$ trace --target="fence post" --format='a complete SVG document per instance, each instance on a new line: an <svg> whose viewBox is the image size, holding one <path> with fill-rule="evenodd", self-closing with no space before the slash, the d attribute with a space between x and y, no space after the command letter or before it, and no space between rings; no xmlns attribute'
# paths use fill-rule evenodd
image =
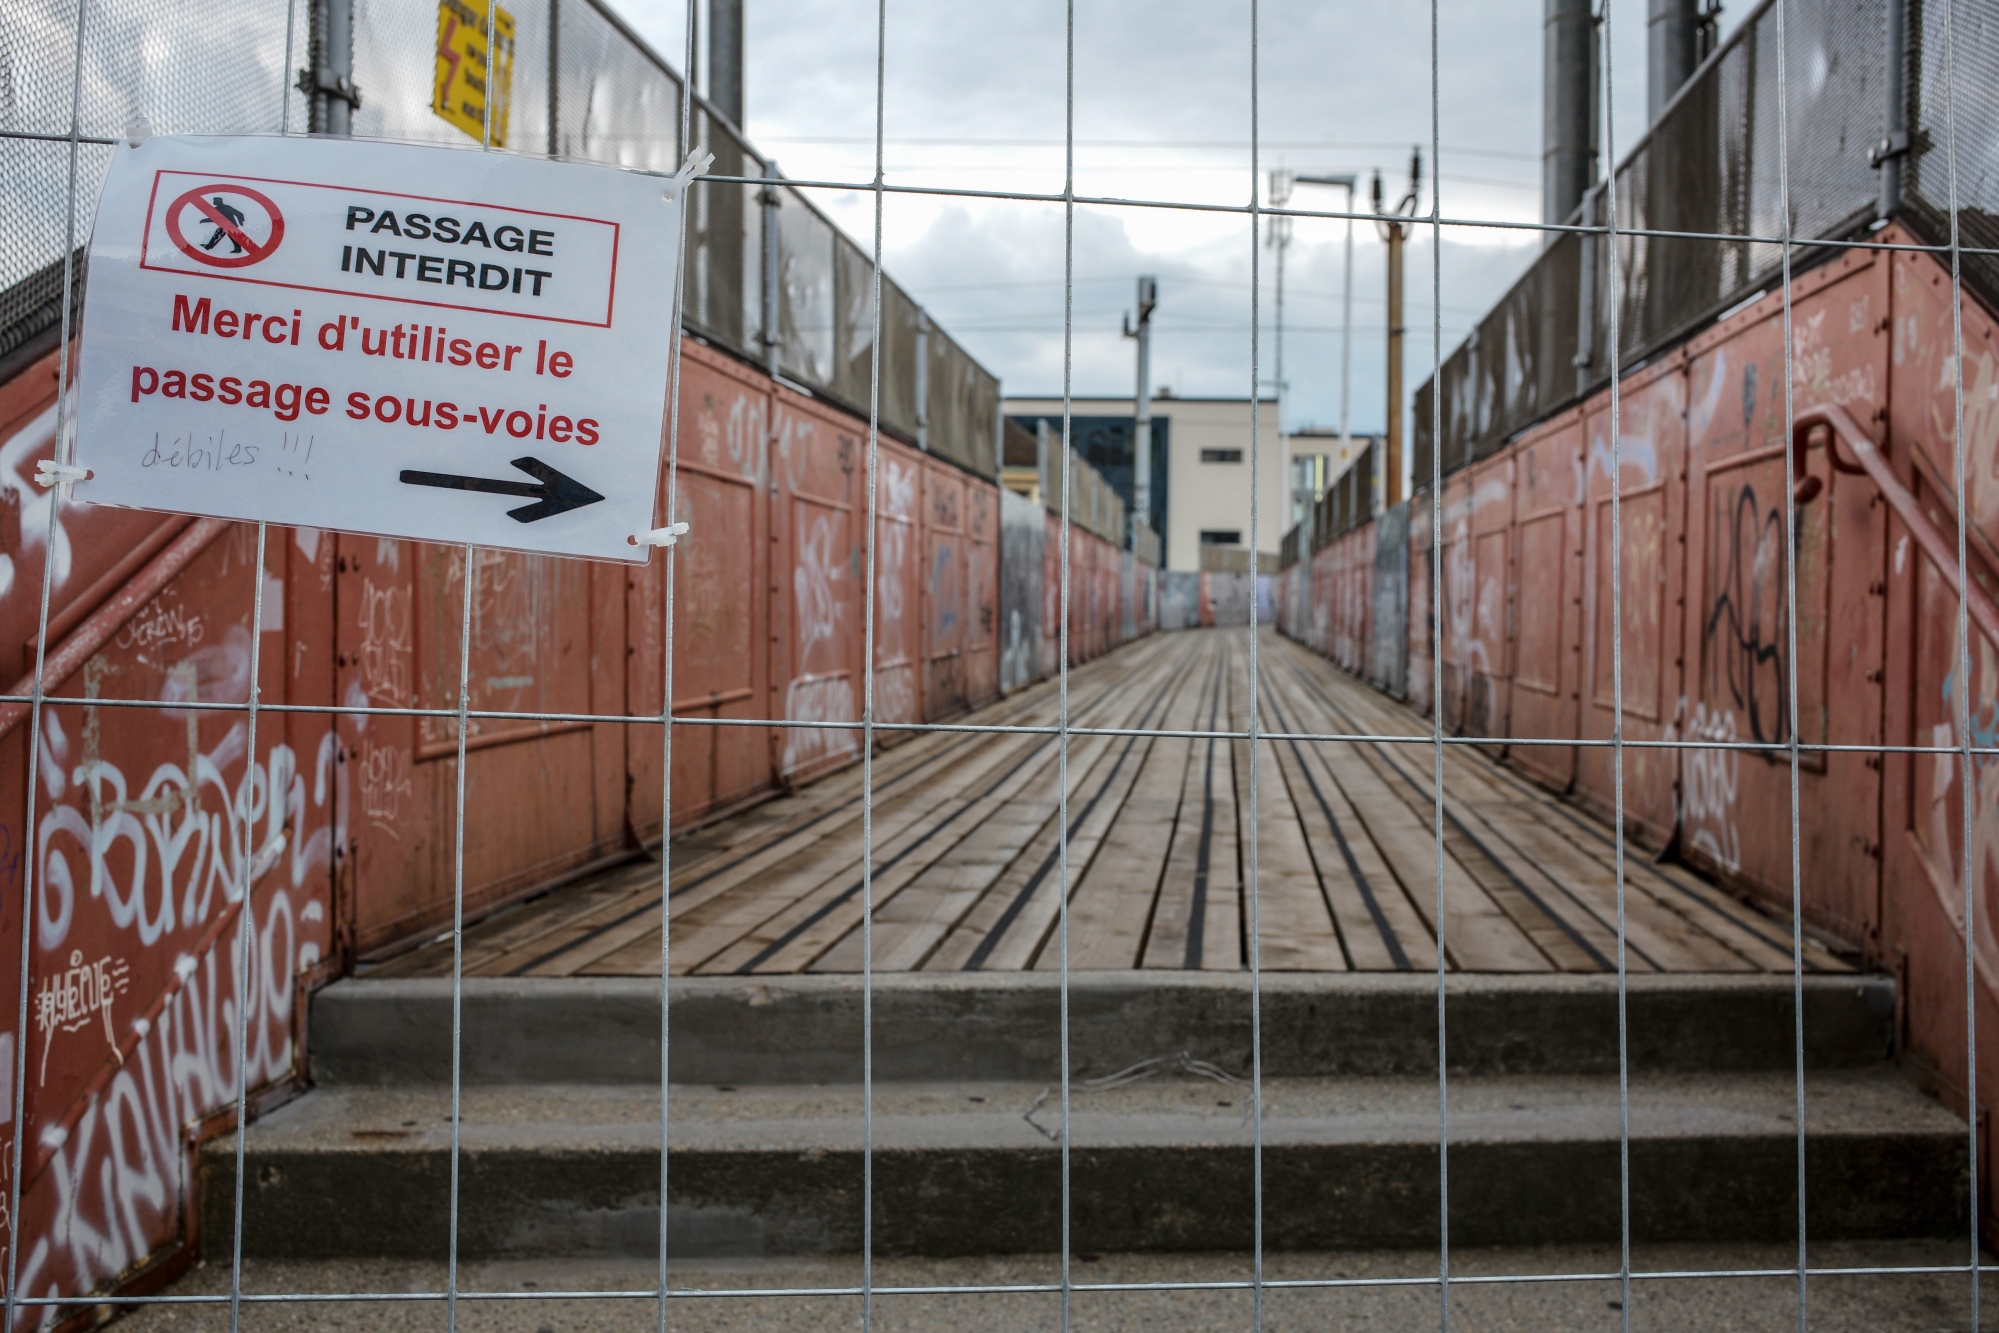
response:
<svg viewBox="0 0 1999 1333"><path fill-rule="evenodd" d="M1885 0L1886 54L1884 65L1884 107L1883 138L1868 152L1869 161L1880 173L1880 189L1877 216L1880 221L1888 220L1901 207L1903 192L1903 166L1910 144L1907 128L1907 0Z"/></svg>
<svg viewBox="0 0 1999 1333"><path fill-rule="evenodd" d="M775 160L765 162L763 173L766 183L757 196L762 211L761 268L763 297L762 306L762 328L759 338L764 354L766 372L775 378L779 373L781 346L779 268L779 240L778 236L780 197L775 182L780 178Z"/></svg>
<svg viewBox="0 0 1999 1333"><path fill-rule="evenodd" d="M549 0L548 21L547 92L547 154L552 160L560 156L559 124L560 54L560 0ZM351 4L352 0L342 0Z"/></svg>
<svg viewBox="0 0 1999 1333"><path fill-rule="evenodd" d="M1594 356L1594 346L1598 236L1591 231L1580 235L1577 317L1577 350L1573 358L1575 370L1575 392L1579 397L1586 392L1591 382L1590 369ZM1581 225L1594 226L1597 200L1604 186L1599 185L1585 194L1577 218Z"/></svg>
<svg viewBox="0 0 1999 1333"><path fill-rule="evenodd" d="M931 326L927 311L919 309L917 315L917 330L915 359L916 441L919 449L929 452L929 423L928 400L929 376L929 338Z"/></svg>
<svg viewBox="0 0 1999 1333"><path fill-rule="evenodd" d="M353 55L352 0L314 0L309 13L308 67L300 71L296 88L307 96L309 134L345 137L351 134L351 115L360 105L360 93L352 77Z"/></svg>

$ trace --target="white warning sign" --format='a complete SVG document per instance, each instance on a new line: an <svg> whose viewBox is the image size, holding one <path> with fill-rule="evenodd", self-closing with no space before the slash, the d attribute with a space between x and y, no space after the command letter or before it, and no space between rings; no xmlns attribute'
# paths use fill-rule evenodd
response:
<svg viewBox="0 0 1999 1333"><path fill-rule="evenodd" d="M672 341L672 296L680 202L671 182L610 170L461 150L316 139L160 137L116 148L93 230L82 332L77 463L94 474L73 491L81 501L633 562L646 556L626 539L652 529Z"/></svg>

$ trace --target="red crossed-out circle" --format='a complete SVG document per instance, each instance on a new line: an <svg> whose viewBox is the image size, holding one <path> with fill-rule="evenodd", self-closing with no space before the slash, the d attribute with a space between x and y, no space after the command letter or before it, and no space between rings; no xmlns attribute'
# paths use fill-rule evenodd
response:
<svg viewBox="0 0 1999 1333"><path fill-rule="evenodd" d="M166 212L166 230L174 245L188 257L206 265L221 268L241 268L261 261L275 251L283 238L285 227L283 215L273 201L261 192L241 185L218 182L188 190L173 201ZM261 246L244 230L219 214L207 196L215 194L231 195L246 198L264 209L270 222L268 238ZM180 223L183 212L191 205L198 209L206 221L221 229L224 239L242 247L244 253L220 253L197 246L184 235Z"/></svg>

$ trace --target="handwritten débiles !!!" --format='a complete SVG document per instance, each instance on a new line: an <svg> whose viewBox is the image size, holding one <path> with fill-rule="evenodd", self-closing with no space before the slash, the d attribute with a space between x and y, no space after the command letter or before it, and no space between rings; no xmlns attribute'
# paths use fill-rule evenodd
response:
<svg viewBox="0 0 1999 1333"><path fill-rule="evenodd" d="M680 197L655 178L491 154L326 140L154 139L116 149L93 239L79 383L85 398L77 461L95 474L75 488L80 500L626 560L640 556L625 538L654 527ZM560 476L573 504L522 508L518 497L540 493L523 476Z"/></svg>

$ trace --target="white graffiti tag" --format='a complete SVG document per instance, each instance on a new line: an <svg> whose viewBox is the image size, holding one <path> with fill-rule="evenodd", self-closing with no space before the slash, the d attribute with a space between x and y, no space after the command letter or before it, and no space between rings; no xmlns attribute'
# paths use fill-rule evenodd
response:
<svg viewBox="0 0 1999 1333"><path fill-rule="evenodd" d="M37 829L41 882L35 934L44 951L63 944L75 925L93 939L124 932L153 947L181 950L164 989L129 1017L112 1014L113 1000L131 989L125 960L113 954L85 963L82 949L68 948L69 969L50 975L36 991L35 1019L46 1051L50 1036L101 1021L111 1046L79 1100L34 1113L23 1165L21 1290L48 1297L89 1293L171 1242L181 1224L186 1128L232 1104L237 1093L239 1032L246 1038L241 1076L254 1088L294 1070L293 1010L300 974L318 965L328 937L331 850L340 831L332 806L337 743L330 729L321 737L309 782L290 746L271 746L264 764L247 763L244 729L239 724L187 766L159 764L135 801L125 799L134 785L115 763L94 755L76 768L70 802L51 810ZM87 866L88 899L81 898L74 862Z"/></svg>
<svg viewBox="0 0 1999 1333"><path fill-rule="evenodd" d="M1689 845L1727 872L1738 872L1741 864L1741 839L1737 822L1740 751L1728 748L1682 750L1682 825ZM1709 711L1704 701L1697 701L1686 724L1686 739L1729 745L1739 740L1733 711Z"/></svg>
<svg viewBox="0 0 1999 1333"><path fill-rule="evenodd" d="M127 961L107 955L85 964L81 950L71 950L68 970L44 977L35 993L34 1019L43 1041L39 1081L45 1084L48 1054L57 1031L67 1034L78 1032L95 1018L101 1018L107 1044L115 1049L116 1039L112 1024L113 999L129 990L130 978Z"/></svg>

